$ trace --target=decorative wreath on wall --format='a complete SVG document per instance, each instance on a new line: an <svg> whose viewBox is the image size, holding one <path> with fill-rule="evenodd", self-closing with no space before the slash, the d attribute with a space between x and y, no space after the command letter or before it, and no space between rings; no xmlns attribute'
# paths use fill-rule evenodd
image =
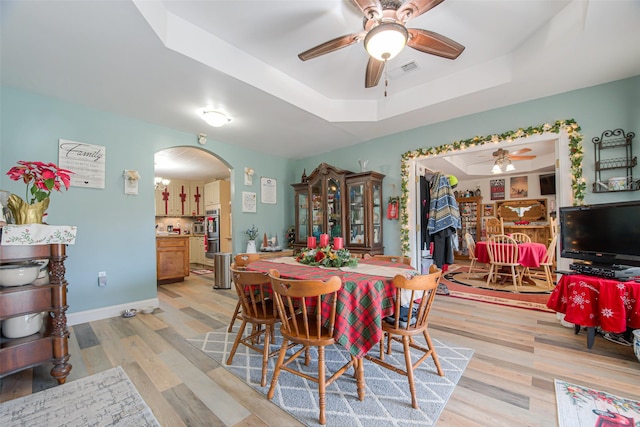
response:
<svg viewBox="0 0 640 427"><path fill-rule="evenodd" d="M538 126L518 129L488 136L479 136L435 147L422 148L404 153L401 157L401 190L400 207L401 241L402 252L406 256L410 254L409 233L409 217L406 209L409 195L409 184L410 160L421 157L435 156L452 151L464 149L491 143L495 143L504 141L511 142L515 139L546 133L559 133L563 130L567 132L569 139L569 148L572 178L573 205L583 205L586 187L586 183L582 175L582 167L583 153L581 127L572 119L559 120L552 124L546 123Z"/></svg>

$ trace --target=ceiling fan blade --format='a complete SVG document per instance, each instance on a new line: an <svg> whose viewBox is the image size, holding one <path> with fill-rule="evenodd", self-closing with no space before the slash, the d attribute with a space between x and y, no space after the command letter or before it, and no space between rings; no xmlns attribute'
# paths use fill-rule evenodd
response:
<svg viewBox="0 0 640 427"><path fill-rule="evenodd" d="M409 39L407 45L422 52L438 56L449 59L455 59L464 51L465 47L462 45L444 36L437 33L421 29L408 29L409 35Z"/></svg>
<svg viewBox="0 0 640 427"><path fill-rule="evenodd" d="M352 3L359 7L363 14L367 19L376 19L382 16L382 8L379 0L352 0Z"/></svg>
<svg viewBox="0 0 640 427"><path fill-rule="evenodd" d="M532 151L530 148L524 148L517 150L509 154L512 155L518 155L526 153Z"/></svg>
<svg viewBox="0 0 640 427"><path fill-rule="evenodd" d="M341 36L321 44L301 53L298 56L300 60L305 61L337 50L351 45L361 40L364 36L364 32L357 33Z"/></svg>
<svg viewBox="0 0 640 427"><path fill-rule="evenodd" d="M385 61L380 61L370 56L367 66L366 70L365 83L365 88L369 88L377 86L381 77L385 65Z"/></svg>
<svg viewBox="0 0 640 427"><path fill-rule="evenodd" d="M397 11L397 16L399 20L405 22L409 19L417 17L431 9L435 7L445 0L407 0Z"/></svg>
<svg viewBox="0 0 640 427"><path fill-rule="evenodd" d="M538 156L533 155L523 156L518 156L508 155L510 156L506 156L511 160L528 160L536 158Z"/></svg>

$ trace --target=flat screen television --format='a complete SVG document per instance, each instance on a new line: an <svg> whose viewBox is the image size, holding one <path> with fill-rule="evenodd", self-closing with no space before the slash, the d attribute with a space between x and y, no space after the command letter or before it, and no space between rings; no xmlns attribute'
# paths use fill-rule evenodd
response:
<svg viewBox="0 0 640 427"><path fill-rule="evenodd" d="M540 191L540 195L556 195L556 176L554 172L550 174L543 174L539 175Z"/></svg>
<svg viewBox="0 0 640 427"><path fill-rule="evenodd" d="M640 266L640 201L565 207L559 208L561 256L589 262L600 265Z"/></svg>

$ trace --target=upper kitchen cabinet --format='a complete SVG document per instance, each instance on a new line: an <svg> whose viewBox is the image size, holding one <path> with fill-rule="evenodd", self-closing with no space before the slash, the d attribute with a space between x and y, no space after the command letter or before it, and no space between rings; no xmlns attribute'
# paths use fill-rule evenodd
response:
<svg viewBox="0 0 640 427"><path fill-rule="evenodd" d="M156 216L195 216L204 215L204 183L199 183L180 181L173 181L165 187L160 185L155 192L155 208Z"/></svg>
<svg viewBox="0 0 640 427"><path fill-rule="evenodd" d="M229 181L217 180L218 181L209 182L204 185L204 196L205 210L216 205L221 205L224 201L224 203L228 203L230 199L230 185Z"/></svg>
<svg viewBox="0 0 640 427"><path fill-rule="evenodd" d="M296 238L293 249L298 250L306 247L306 237L311 236L319 238L320 234L327 234L331 237L342 237L347 248L354 253L382 254L382 182L384 175L374 172L353 173L349 171L339 169L322 162L309 176L306 182L293 184L295 196L295 220Z"/></svg>
<svg viewBox="0 0 640 427"><path fill-rule="evenodd" d="M204 203L204 182L199 182L195 183L190 183L189 187L190 189L190 211L192 216L202 216L205 214Z"/></svg>

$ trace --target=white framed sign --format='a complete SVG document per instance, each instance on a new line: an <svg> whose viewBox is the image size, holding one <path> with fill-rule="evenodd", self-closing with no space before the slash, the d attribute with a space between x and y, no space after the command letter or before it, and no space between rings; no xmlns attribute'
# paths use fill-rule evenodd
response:
<svg viewBox="0 0 640 427"><path fill-rule="evenodd" d="M59 167L72 171L70 182L70 186L105 189L105 181L106 147L67 140L59 139Z"/></svg>
<svg viewBox="0 0 640 427"><path fill-rule="evenodd" d="M277 204L277 180L272 178L261 177L261 202L265 204Z"/></svg>
<svg viewBox="0 0 640 427"><path fill-rule="evenodd" d="M256 193L254 192L242 192L242 211L245 212L256 212Z"/></svg>

